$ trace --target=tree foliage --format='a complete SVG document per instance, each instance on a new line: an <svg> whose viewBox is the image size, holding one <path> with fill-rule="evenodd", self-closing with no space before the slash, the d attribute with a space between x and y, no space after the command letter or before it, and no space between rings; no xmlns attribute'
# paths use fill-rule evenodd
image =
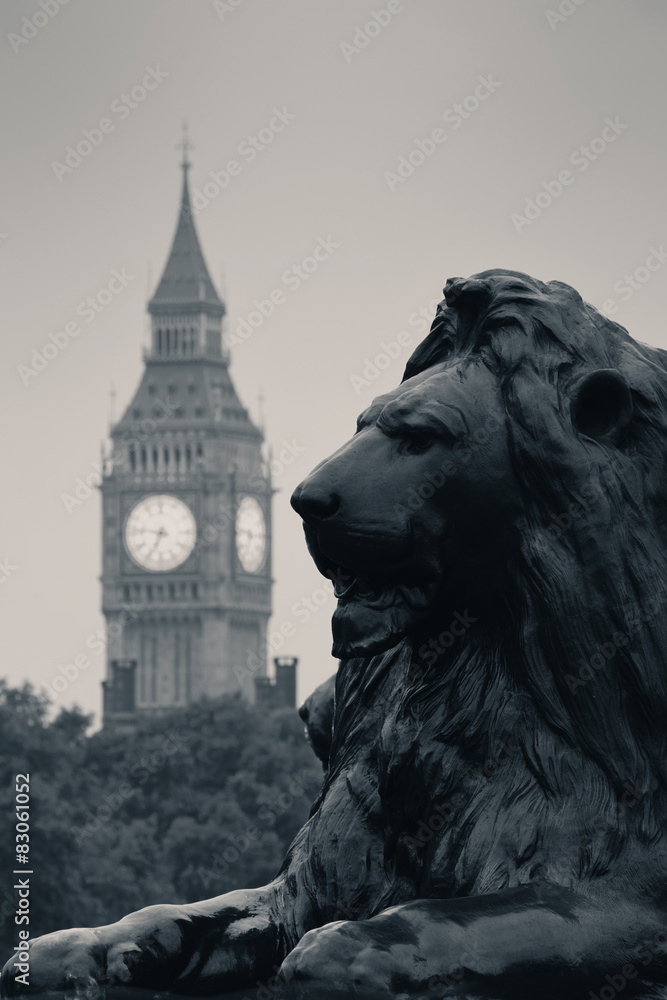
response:
<svg viewBox="0 0 667 1000"><path fill-rule="evenodd" d="M0 853L5 886L0 896L0 947L9 955L17 939L12 871L19 866L15 862L15 775L30 773L31 937L62 927L104 924L131 910L157 902L193 901L237 888L262 885L276 874L291 840L306 818L321 781L321 769L304 739L303 728L294 710L261 711L235 697L203 702L142 721L132 732L103 730L87 736L91 719L77 709L60 711L55 719L49 719L49 701L27 685L14 690L0 679Z"/></svg>

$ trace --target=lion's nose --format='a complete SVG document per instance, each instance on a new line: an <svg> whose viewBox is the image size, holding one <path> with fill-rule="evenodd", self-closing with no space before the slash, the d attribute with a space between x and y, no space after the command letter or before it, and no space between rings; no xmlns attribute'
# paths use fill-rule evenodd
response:
<svg viewBox="0 0 667 1000"><path fill-rule="evenodd" d="M317 485L316 483L307 479L297 487L291 498L291 505L305 522L314 525L335 514L340 506L340 496L336 493Z"/></svg>

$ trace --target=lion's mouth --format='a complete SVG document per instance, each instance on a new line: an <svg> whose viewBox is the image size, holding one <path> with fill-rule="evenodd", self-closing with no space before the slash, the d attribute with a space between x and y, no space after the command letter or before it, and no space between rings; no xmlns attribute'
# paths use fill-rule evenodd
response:
<svg viewBox="0 0 667 1000"><path fill-rule="evenodd" d="M343 604L353 601L358 601L375 610L385 610L398 601L415 610L422 608L427 597L426 591L430 588L402 583L392 585L386 576L375 578L368 575L353 575L350 571L338 569L330 570L324 574L332 581L336 598ZM344 575L345 583L340 579Z"/></svg>
<svg viewBox="0 0 667 1000"><path fill-rule="evenodd" d="M403 639L410 627L428 613L436 597L439 578L433 566L430 573L422 561L415 559L414 547L397 550L384 546L375 559L369 551L364 552L364 567L343 564L331 558L323 549L313 532L306 527L306 536L309 549L320 572L332 582L338 605L332 619L333 643L333 655L342 658L373 655L396 645ZM367 565L372 561L378 563L371 568Z"/></svg>

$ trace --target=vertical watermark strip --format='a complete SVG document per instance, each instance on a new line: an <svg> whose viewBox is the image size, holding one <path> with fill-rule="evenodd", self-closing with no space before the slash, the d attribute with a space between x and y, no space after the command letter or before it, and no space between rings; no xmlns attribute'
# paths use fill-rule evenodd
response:
<svg viewBox="0 0 667 1000"><path fill-rule="evenodd" d="M30 898L30 877L33 873L29 867L30 815L30 774L16 774L15 783L15 810L16 814L15 837L15 862L17 866L13 873L17 877L13 887L17 895L14 923L18 928L18 943L14 945L14 957L13 966L16 970L15 981L29 987L30 962L29 951Z"/></svg>

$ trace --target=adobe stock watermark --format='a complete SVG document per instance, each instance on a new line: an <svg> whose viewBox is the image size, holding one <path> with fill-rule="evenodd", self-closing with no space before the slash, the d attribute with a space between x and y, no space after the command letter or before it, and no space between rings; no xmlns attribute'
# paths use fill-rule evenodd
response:
<svg viewBox="0 0 667 1000"><path fill-rule="evenodd" d="M288 295L282 288L276 287L263 299L253 299L253 310L245 317L239 317L234 331L225 335L224 342L227 347L239 346L248 340L264 323L274 313L276 308L288 301ZM295 293L320 268L321 264L328 260L341 245L329 235L325 238L319 236L315 245L310 254L288 268L281 274L281 281L289 293Z"/></svg>
<svg viewBox="0 0 667 1000"><path fill-rule="evenodd" d="M309 595L303 596L292 604L290 611L291 617L285 619L268 634L264 649L259 653L252 649L247 650L245 664L234 664L233 671L239 684L243 686L246 680L260 675L264 672L266 660L279 652L287 640L293 638L297 633L295 621L299 624L306 624L311 618L336 600L334 590L321 586L314 589ZM351 583L351 577L339 568L337 575L337 583L344 585Z"/></svg>
<svg viewBox="0 0 667 1000"><path fill-rule="evenodd" d="M268 469L272 482L279 478L287 468L291 466L298 457L307 451L306 446L298 444L296 437L289 441L284 438L281 443L279 452L272 453L268 463ZM264 485L264 481L259 472L255 471L248 479L249 484L255 488L260 488L260 485Z"/></svg>
<svg viewBox="0 0 667 1000"><path fill-rule="evenodd" d="M222 849L222 853L215 851L212 857L210 868L199 867L198 874L206 889L213 882L221 877L252 847L259 843L266 832L275 825L277 819L291 808L295 800L308 794L308 784L314 784L313 775L308 772L292 773L289 787L270 802L260 806L257 812L255 822L247 825L243 833L233 837L227 837L228 846Z"/></svg>
<svg viewBox="0 0 667 1000"><path fill-rule="evenodd" d="M496 434L504 428L504 422L491 413L472 433L458 439L448 451L439 467L429 472L421 483L409 487L406 494L404 504L394 502L394 510L400 517L422 509L427 502L431 501L437 492L445 486L448 480L458 475L460 467L466 465L472 458L475 448L484 445Z"/></svg>
<svg viewBox="0 0 667 1000"><path fill-rule="evenodd" d="M89 498L94 494L94 490L100 487L104 477L106 466L106 461L102 459L93 461L91 471L86 474L85 478L81 476L76 479L72 494L62 493L60 498L68 514L71 514L73 510L78 508Z"/></svg>
<svg viewBox="0 0 667 1000"><path fill-rule="evenodd" d="M613 285L614 292L621 298L622 302L627 302L646 284L650 281L653 274L661 269L667 261L667 252L662 243L657 247L651 247L643 265L638 266L632 273L627 273ZM610 316L618 312L619 306L615 299L609 298L602 303L602 309Z"/></svg>
<svg viewBox="0 0 667 1000"><path fill-rule="evenodd" d="M117 120L107 117L102 118L95 127L82 129L82 138L77 141L75 146L69 144L65 149L64 163L57 160L51 161L51 167L60 184L65 176L70 174L104 142L106 136L114 132L118 123L127 119L133 110L140 106L146 99L150 93L156 90L169 74L157 67L146 66L146 72L141 81L128 92L123 93L111 103L110 110Z"/></svg>
<svg viewBox="0 0 667 1000"><path fill-rule="evenodd" d="M349 374L349 380L357 396L362 390L369 387L385 371L391 366L392 362L400 357L409 348L413 345L416 335L421 337L429 330L439 299L433 299L427 306L423 306L409 316L408 325L415 328L415 332L408 330L401 330L394 339L380 342L380 351L372 357L365 357L361 374Z"/></svg>
<svg viewBox="0 0 667 1000"><path fill-rule="evenodd" d="M165 402L158 396L153 399L152 416L140 417L131 429L124 430L122 436L115 438L110 461L113 468L125 473L132 470L130 455L131 449L138 449L152 441L154 433L162 421L169 419L174 415L177 408L176 403ZM82 499L87 499L87 495Z"/></svg>
<svg viewBox="0 0 667 1000"><path fill-rule="evenodd" d="M300 445L294 437L291 441L284 439L275 457L271 457L267 464L266 470L270 476L269 480L262 469L256 469L248 476L248 485L259 493L266 493L269 487L269 481L273 481L281 476L285 470L302 454L307 450L305 446ZM232 503L220 503L215 516L204 523L200 531L195 551L213 543L222 535L227 533L235 521L241 501L236 501Z"/></svg>
<svg viewBox="0 0 667 1000"><path fill-rule="evenodd" d="M85 840L95 835L107 823L126 801L134 796L137 785L143 785L156 773L164 767L168 760L190 742L191 737L168 729L159 748L144 756L130 768L129 776L136 780L136 785L128 781L120 782L115 792L103 794L101 803L97 806L94 815L89 808L85 810L86 823L81 827L73 826L71 830L78 848Z"/></svg>
<svg viewBox="0 0 667 1000"><path fill-rule="evenodd" d="M414 850L419 850L428 844L447 824L451 824L455 816L470 798L460 792L454 794L451 798L441 803L434 803L432 814L426 819L420 818L415 834L404 838L405 844ZM488 759L482 764L467 769L465 773L465 779L489 781L497 772L505 759L514 755L519 748L508 739L501 742L494 757Z"/></svg>
<svg viewBox="0 0 667 1000"><path fill-rule="evenodd" d="M477 622L478 618L470 616L466 608L463 613L455 612L449 626L418 649L418 657L429 666L434 664L440 655L441 656L461 638L470 627Z"/></svg>
<svg viewBox="0 0 667 1000"><path fill-rule="evenodd" d="M521 554L529 567L537 557L541 557L550 550L555 543L581 519L588 515L589 509L587 505L605 495L605 491L614 487L622 470L622 463L612 460L607 467L593 472L581 486L580 493L584 502L573 501L563 511L549 511L550 519L539 537L525 541L521 548Z"/></svg>
<svg viewBox="0 0 667 1000"><path fill-rule="evenodd" d="M616 657L617 653L629 645L631 638L654 618L667 602L667 593L660 592L639 605L631 605L630 613L626 615L625 630L614 631L605 642L596 644L596 651L586 660L579 658L577 675L565 674L564 678L571 693L575 693L587 684Z"/></svg>
<svg viewBox="0 0 667 1000"><path fill-rule="evenodd" d="M89 471L76 478L71 493L61 493L60 499L68 514L82 506L102 484L104 477L111 468L126 474L131 468L128 456L132 448L139 448L151 439L160 422L172 417L176 409L176 404L172 404L155 397L153 401L153 417L142 418L137 430L125 430L121 438L116 438L113 454L92 461ZM260 484L252 475L248 481L259 489ZM284 441L281 455L290 444Z"/></svg>
<svg viewBox="0 0 667 1000"><path fill-rule="evenodd" d="M0 585L5 583L18 571L18 566L12 563L9 557L5 557L0 560Z"/></svg>
<svg viewBox="0 0 667 1000"><path fill-rule="evenodd" d="M448 131L440 127L435 127L427 137L415 139L413 148L406 154L398 157L397 165L394 171L388 170L384 172L384 178L391 192L395 193L398 186L404 184L436 151L449 137ZM441 117L449 127L449 132L456 132L475 114L486 100L500 88L501 84L490 75L478 77L478 83L473 92L446 110Z"/></svg>
<svg viewBox="0 0 667 1000"><path fill-rule="evenodd" d="M631 955L635 961L626 964L613 974L605 974L605 984L597 988L597 992L589 990L589 1000L612 1000L625 990L632 980L638 979L641 974L637 963L646 966L655 960L663 960L667 952L667 931L659 931L651 938L646 938L633 948ZM633 983L632 994L637 995Z"/></svg>
<svg viewBox="0 0 667 1000"><path fill-rule="evenodd" d="M272 115L267 124L255 133L247 136L237 147L237 155L242 158L243 163L236 159L230 159L223 168L217 171L209 171L209 179L200 187L195 187L192 192L192 213L195 217L208 206L210 202L216 198L230 186L232 179L242 173L244 166L253 162L257 156L272 144L277 135L284 131L290 123L296 119L296 114L289 112L284 105L282 108L274 107Z"/></svg>
<svg viewBox="0 0 667 1000"><path fill-rule="evenodd" d="M8 32L7 38L15 54L19 53L25 45L29 44L50 21L57 16L62 6L67 4L70 0L39 0L38 9L30 16L24 16L21 21L21 26L18 32Z"/></svg>
<svg viewBox="0 0 667 1000"><path fill-rule="evenodd" d="M526 197L523 213L517 212L511 213L510 219L517 233L521 233L542 215L544 211L563 195L565 189L573 184L577 176L570 169L566 168L559 171L555 179L541 181L541 189L533 198ZM628 127L617 115L614 119L606 118L600 134L585 145L581 145L570 154L569 163L578 169L579 174L584 173L617 139Z"/></svg>
<svg viewBox="0 0 667 1000"><path fill-rule="evenodd" d="M364 51L371 43L386 27L390 25L396 15L402 13L405 9L401 0L388 0L385 8L371 10L369 19L364 25L355 25L352 42L340 42L340 49L347 63L351 63L354 57Z"/></svg>
<svg viewBox="0 0 667 1000"><path fill-rule="evenodd" d="M628 821L630 812L635 811L637 806L645 802L647 793L626 780L623 783L623 790L619 797L617 793L612 813L607 809L604 814L597 814L592 824L586 824L586 831L579 840L578 861L581 867L591 860L591 848L594 844L596 838L602 836L606 837L610 832L617 831Z"/></svg>
<svg viewBox="0 0 667 1000"><path fill-rule="evenodd" d="M374 698L369 707L364 713L364 718L367 723L375 722L382 719L385 714L391 709L395 701L395 693L393 690L388 692L386 691ZM422 680L426 672L426 668L419 662L413 661L410 665L405 680L406 685L417 683Z"/></svg>
<svg viewBox="0 0 667 1000"><path fill-rule="evenodd" d="M104 654L109 637L116 638L121 636L127 624L137 619L140 610L139 606L133 603L122 603L120 613L105 626L101 626L87 636L85 643L85 647L97 656ZM82 672L86 671L93 663L91 656L84 652L80 652L75 655L69 663L59 664L58 671L51 679L50 684L45 682L43 686L56 702L69 686L77 681Z"/></svg>
<svg viewBox="0 0 667 1000"><path fill-rule="evenodd" d="M213 0L212 5L218 16L221 21L224 21L225 17L228 13L233 13L245 0Z"/></svg>
<svg viewBox="0 0 667 1000"><path fill-rule="evenodd" d="M558 10L549 9L545 12L545 16L552 31L556 30L559 24L566 22L587 0L562 0L558 7Z"/></svg>
<svg viewBox="0 0 667 1000"><path fill-rule="evenodd" d="M32 347L30 364L17 365L17 373L25 386L63 352L82 331L82 326L76 319L66 323L61 330L48 334L47 342L40 349ZM93 322L127 286L135 278L123 268L119 271L114 269L108 282L93 295L88 296L78 304L75 310L76 316L83 320L87 325Z"/></svg>

